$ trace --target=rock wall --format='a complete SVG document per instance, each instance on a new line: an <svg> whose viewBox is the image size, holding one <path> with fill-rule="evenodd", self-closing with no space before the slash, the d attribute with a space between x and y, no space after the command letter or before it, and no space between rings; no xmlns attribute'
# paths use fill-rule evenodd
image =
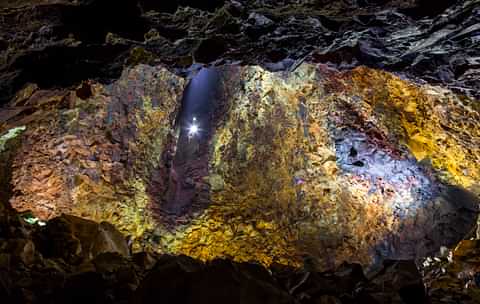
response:
<svg viewBox="0 0 480 304"><path fill-rule="evenodd" d="M125 72L121 79L111 86L85 83L74 92L54 92L36 91L26 100L17 99L13 105L32 108L46 107L23 119L31 120L27 127L22 145L17 152L13 165L12 182L16 195L12 197L11 204L19 210L32 209L37 216L44 220L64 213L73 214L98 221L107 220L118 225L131 235L138 236L151 225L149 215L144 213L149 202L145 196L145 186L151 171L158 163L169 133L173 127L175 117L179 107L185 81L164 70L144 66ZM84 90L89 94L83 95Z"/></svg>
<svg viewBox="0 0 480 304"><path fill-rule="evenodd" d="M466 235L474 233L479 195L479 112L477 101L437 87L415 84L388 73L363 67L343 73L324 65L302 64L293 72L269 72L259 67L224 66L217 69L219 75L218 110L212 114L213 135L181 143L176 123L186 82L163 68L140 65L125 71L120 79L111 85L85 82L73 91L44 91L30 87L19 93L9 106L19 111L4 121L3 131L20 124L27 127L12 167L13 196L9 202L19 210L31 209L39 218L46 219L64 213L112 223L128 236L134 250L149 249L163 253L186 254L205 261L224 256L237 261L256 261L266 265L277 263L296 266L312 263L318 269L332 268L346 261L369 265L385 258L415 258L431 254L443 245L452 246ZM194 165L185 168L186 178L173 184L181 191L187 188L194 193L189 212L166 214L162 204L172 182L172 163L180 144L191 145L195 142L208 148L197 158L206 159L206 175L199 174Z"/></svg>

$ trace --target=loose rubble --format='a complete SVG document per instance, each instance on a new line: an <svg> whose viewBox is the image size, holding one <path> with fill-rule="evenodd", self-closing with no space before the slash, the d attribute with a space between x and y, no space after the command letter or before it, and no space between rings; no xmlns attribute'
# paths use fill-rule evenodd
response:
<svg viewBox="0 0 480 304"><path fill-rule="evenodd" d="M111 247L96 247L98 235L90 231L105 231L101 224L71 216L63 216L50 220L45 227L26 224L14 210L8 208L0 214L1 223L0 238L0 300L4 303L136 303L168 302L183 303L332 303L457 303L454 299L461 299L471 304L478 300L478 287L469 276L468 288L454 282L465 279L452 275L456 272L464 271L467 263L472 273L479 268L472 256L478 254L472 242L461 243L455 251L453 261L447 266L449 277L424 277L426 289L420 273L413 261L387 261L366 275L361 265L344 263L335 270L320 272L306 259L303 266L297 269L274 264L268 269L253 263L238 263L227 260L216 260L205 263L186 256L159 255L143 252L132 254L124 249L127 243L114 228L108 231Z"/></svg>

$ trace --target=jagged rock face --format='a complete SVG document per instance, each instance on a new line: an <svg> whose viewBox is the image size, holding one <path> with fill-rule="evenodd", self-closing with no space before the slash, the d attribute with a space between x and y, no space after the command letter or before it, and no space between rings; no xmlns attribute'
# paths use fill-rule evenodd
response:
<svg viewBox="0 0 480 304"><path fill-rule="evenodd" d="M108 86L86 82L75 91L43 91L30 87L19 93L12 103L4 128L27 125L12 164L13 206L20 210L30 209L43 220L67 212L94 220L111 222L129 237L134 249L150 249L164 253L182 253L204 260L226 257L239 261L257 261L266 265L277 263L299 266L311 262L319 269L331 268L347 260L369 265L383 258L416 258L435 252L441 245L452 246L475 227L479 190L479 147L478 108L476 101L437 87L416 85L388 73L361 67L348 72L340 72L323 65L303 64L293 72L269 72L259 67L225 66L216 70L214 95L209 95L211 111L200 113L193 107L186 121L197 115L201 132L193 135L186 131L182 120L188 108L182 97L187 82L162 68L140 65L125 71L119 80Z"/></svg>
<svg viewBox="0 0 480 304"><path fill-rule="evenodd" d="M148 226L148 217L143 215L148 201L139 195L145 193L143 188L152 168L158 165L163 148L172 129L176 113L179 107L185 81L162 69L143 66L126 73L123 78L111 86L91 85L87 82L76 91L31 92L26 100L21 93L14 103L20 111L42 105L49 110L40 110L16 122L33 121L23 135L23 145L17 152L12 169L12 182L19 195L12 198L11 203L20 210L33 209L38 217L46 219L65 213L74 214L97 220L108 219L114 223L122 222L129 226L127 230L137 235ZM90 96L85 101L77 96Z"/></svg>
<svg viewBox="0 0 480 304"><path fill-rule="evenodd" d="M422 269L425 285L430 291L432 303L441 302L448 302L452 303L456 302L473 303L478 302L478 298L480 294L477 287L480 282L479 269L479 256L480 242L477 240L462 240L452 251L446 251L441 255L437 257L424 260Z"/></svg>
<svg viewBox="0 0 480 304"><path fill-rule="evenodd" d="M241 63L247 65L260 65L272 70L290 70L304 60L326 63L342 68L349 68L362 65L394 71L432 83L444 84L464 94L478 97L479 58L480 54L479 31L480 13L478 0L457 1L446 0L431 2L422 0L400 1L263 1L259 0L237 1L203 1L183 0L164 2L148 0L128 0L120 2L112 0L89 0L69 1L30 0L26 1L3 1L0 6L0 103L4 104L27 83L36 83L43 88L72 86L86 79L108 81L119 78L124 66L131 66L140 63L165 65L182 75L193 63Z"/></svg>
<svg viewBox="0 0 480 304"><path fill-rule="evenodd" d="M423 303L428 300L419 272L412 261L390 261L382 265L379 272L370 278L365 276L360 265L346 263L334 271L321 273L308 269L294 269L282 266L267 269L257 264L239 263L219 259L206 263L184 256L157 255L143 252L129 256L125 254L126 240L122 238L119 232L104 223L100 224L72 216L62 216L49 221L46 227L28 225L13 211L9 223L10 234L0 230L0 274L2 281L0 288L0 299L5 303L150 303L155 302L182 303L310 303L314 301L322 303L358 302L363 303L403 303L413 300ZM7 218L2 214L2 220Z"/></svg>

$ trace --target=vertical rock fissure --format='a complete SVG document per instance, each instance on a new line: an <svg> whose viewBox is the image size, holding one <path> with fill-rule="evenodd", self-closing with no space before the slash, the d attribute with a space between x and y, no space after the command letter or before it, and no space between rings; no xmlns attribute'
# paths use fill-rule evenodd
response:
<svg viewBox="0 0 480 304"><path fill-rule="evenodd" d="M192 79L185 90L180 111L176 120L177 134L175 146L171 154L169 167L164 196L160 201L160 210L167 221L182 222L188 220L189 215L208 206L209 202L209 186L207 181L209 158L209 145L214 132L215 120L215 109L217 101L219 78L218 71L213 68L206 68L200 70Z"/></svg>

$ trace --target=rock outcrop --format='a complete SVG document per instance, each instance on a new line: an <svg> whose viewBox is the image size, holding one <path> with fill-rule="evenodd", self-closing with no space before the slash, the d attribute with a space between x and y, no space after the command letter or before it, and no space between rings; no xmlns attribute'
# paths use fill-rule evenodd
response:
<svg viewBox="0 0 480 304"><path fill-rule="evenodd" d="M44 256L49 257L61 257L72 262L76 259L85 259L90 260L102 253L111 252L124 256L129 256L130 252L127 243L122 234L115 229L111 224L104 222L100 224L76 217L68 215L61 215L63 216L52 219L49 223L39 235L37 241L41 245Z"/></svg>
<svg viewBox="0 0 480 304"><path fill-rule="evenodd" d="M385 261L374 270L367 272L358 264L344 263L332 271L318 272L310 262L299 268L291 268L276 264L267 269L258 264L233 262L229 260L214 260L206 263L184 256L157 255L143 252L127 256L112 247L108 250L94 252L90 255L75 254L67 255L68 249L53 253L51 248L61 248L79 242L78 234L60 233L53 239L50 229L58 229L58 222L66 223L77 231L100 230L102 225L72 216L55 218L42 227L26 224L20 215L11 210L8 217L2 213L2 220L8 219L9 233L1 232L0 261L0 300L4 303L139 303L165 302L184 303L404 303L477 303L480 298L478 275L479 269L477 241L462 241L453 252L447 252L442 256L426 259L421 267L417 267L413 261ZM97 237L93 234L80 237L81 248L89 247ZM117 244L126 243L125 239L117 237ZM50 247L45 247L44 240L49 240ZM114 235L120 236L119 231L111 230Z"/></svg>

